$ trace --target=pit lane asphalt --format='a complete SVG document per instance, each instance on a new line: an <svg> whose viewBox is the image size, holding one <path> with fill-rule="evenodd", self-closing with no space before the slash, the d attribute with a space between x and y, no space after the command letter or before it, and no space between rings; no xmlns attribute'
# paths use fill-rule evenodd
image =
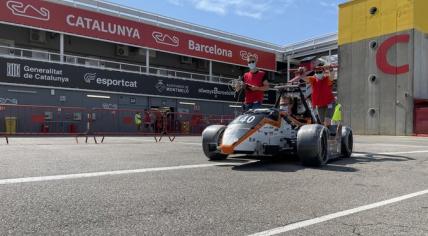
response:
<svg viewBox="0 0 428 236"><path fill-rule="evenodd" d="M107 138L104 144L75 144L72 138L52 138L44 139L22 138L11 139L11 145L0 144L0 180L33 177L166 167L152 172L136 173L6 184L0 184L0 235L20 235L24 234L51 235L248 235L306 220L428 189L428 139L412 137L393 137L355 136L355 158L334 161L322 168L304 168L295 160L279 160L269 159L261 161L245 158L229 159L217 166L208 166L171 170L167 167L213 164L205 159L200 148L200 137L177 138L175 142L156 143L150 138ZM290 231L283 235L428 235L428 194L400 202Z"/></svg>

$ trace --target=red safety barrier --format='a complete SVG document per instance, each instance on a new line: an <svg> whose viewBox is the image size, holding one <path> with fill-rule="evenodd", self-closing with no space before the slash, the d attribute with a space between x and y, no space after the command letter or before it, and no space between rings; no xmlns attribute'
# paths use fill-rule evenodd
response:
<svg viewBox="0 0 428 236"><path fill-rule="evenodd" d="M31 135L40 135L73 136L85 134L87 131L87 120L86 115L89 111L87 109L76 107L35 106L28 105L0 105L0 134L4 136Z"/></svg>
<svg viewBox="0 0 428 236"><path fill-rule="evenodd" d="M171 113L166 113L166 131L173 134L178 135L201 135L202 131L207 127L211 125L227 125L231 121L232 121L234 117L229 115L214 115L198 113L184 113L175 112Z"/></svg>
<svg viewBox="0 0 428 236"><path fill-rule="evenodd" d="M149 113L143 110L129 109L100 109L96 108L91 110L93 116L92 127L93 125L94 134L99 135L120 135L130 135L134 136L147 135L152 135L157 134L152 125L148 124L147 125L145 121L146 117ZM136 123L136 119L140 119L140 123ZM137 113L140 113L139 118L136 117Z"/></svg>
<svg viewBox="0 0 428 236"><path fill-rule="evenodd" d="M97 144L96 136L103 136L102 142L105 136L153 136L157 142L164 136L168 136L171 141L175 140L175 136L182 135L186 136L195 135L201 135L202 131L209 125L220 124L226 125L235 117L228 115L214 115L198 113L186 113L172 112L155 109L148 110L124 109L90 109L74 107L37 106L27 105L0 105L0 134L6 138L14 136L72 136L76 137L76 142L78 136L86 136L86 143L89 136L93 136Z"/></svg>
<svg viewBox="0 0 428 236"><path fill-rule="evenodd" d="M184 113L163 111L156 109L146 110L124 109L93 109L94 118L92 123L94 134L99 135L158 135L162 134L181 135L201 135L202 131L208 126L214 124L228 124L233 118L233 116L227 115L210 115L199 113ZM140 124L135 121L139 119L142 120ZM141 118L136 117L139 111Z"/></svg>

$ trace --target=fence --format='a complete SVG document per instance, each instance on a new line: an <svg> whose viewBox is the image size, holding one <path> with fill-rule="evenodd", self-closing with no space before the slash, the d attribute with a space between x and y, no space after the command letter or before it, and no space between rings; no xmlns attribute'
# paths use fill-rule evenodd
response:
<svg viewBox="0 0 428 236"><path fill-rule="evenodd" d="M164 135L174 136L181 135L186 135L190 136L195 135L201 135L202 132L207 126L215 124L228 124L233 118L233 116L196 113L185 113L165 111L155 109L146 111L125 109L93 109L92 112L95 118L92 122L92 124L94 135L105 136L125 136L136 135L157 136L161 137ZM141 112L141 124L137 125L135 121L137 112Z"/></svg>
<svg viewBox="0 0 428 236"><path fill-rule="evenodd" d="M88 123L87 116L82 115L88 113L87 109L76 107L65 107L43 106L15 105L0 105L0 118L5 121L0 123L1 134L9 136L18 135L74 135L85 134L87 128L86 124Z"/></svg>
<svg viewBox="0 0 428 236"><path fill-rule="evenodd" d="M231 116L196 113L181 113L155 109L149 110L121 109L91 109L76 107L39 106L25 105L0 105L0 135L5 137L26 136L69 136L73 137L84 136L153 136L157 140L163 136L169 135L171 140L177 135L200 135L207 126L215 124L227 124L235 117ZM141 123L137 122L139 119L137 113L141 114Z"/></svg>

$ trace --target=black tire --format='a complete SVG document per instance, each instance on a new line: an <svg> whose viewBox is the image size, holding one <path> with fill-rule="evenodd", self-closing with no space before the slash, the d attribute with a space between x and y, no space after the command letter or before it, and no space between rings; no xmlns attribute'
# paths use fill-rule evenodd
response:
<svg viewBox="0 0 428 236"><path fill-rule="evenodd" d="M353 148L353 136L352 129L348 127L344 126L345 127L342 127L341 150L341 154L343 158L349 158L352 156Z"/></svg>
<svg viewBox="0 0 428 236"><path fill-rule="evenodd" d="M314 125L306 125L300 128L297 137L297 153L303 165L306 166L318 167L326 164L328 160L328 145L327 141L328 139L328 135L327 128L321 125L316 124Z"/></svg>
<svg viewBox="0 0 428 236"><path fill-rule="evenodd" d="M213 125L208 127L203 131L202 136L202 145L204 153L207 158L212 161L225 160L228 156L228 155L220 153L221 152L217 150L217 148L220 144L224 131L227 127L223 125Z"/></svg>

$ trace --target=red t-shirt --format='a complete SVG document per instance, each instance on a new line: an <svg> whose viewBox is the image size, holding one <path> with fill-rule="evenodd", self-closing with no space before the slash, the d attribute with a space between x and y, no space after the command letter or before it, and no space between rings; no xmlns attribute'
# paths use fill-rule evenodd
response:
<svg viewBox="0 0 428 236"><path fill-rule="evenodd" d="M334 98L332 88L333 83L328 76L323 76L325 77L321 80L317 80L314 76L310 78L310 83L312 86L312 105L315 106L321 107L325 107L334 102Z"/></svg>
<svg viewBox="0 0 428 236"><path fill-rule="evenodd" d="M254 73L248 72L244 74L243 81L246 84L261 87L263 86L263 82L266 80L265 75L266 73L263 71L258 71ZM262 91L252 91L248 89L247 88L245 95L245 99L244 103L246 104L250 104L255 102L259 102L262 103L264 99L264 92Z"/></svg>

